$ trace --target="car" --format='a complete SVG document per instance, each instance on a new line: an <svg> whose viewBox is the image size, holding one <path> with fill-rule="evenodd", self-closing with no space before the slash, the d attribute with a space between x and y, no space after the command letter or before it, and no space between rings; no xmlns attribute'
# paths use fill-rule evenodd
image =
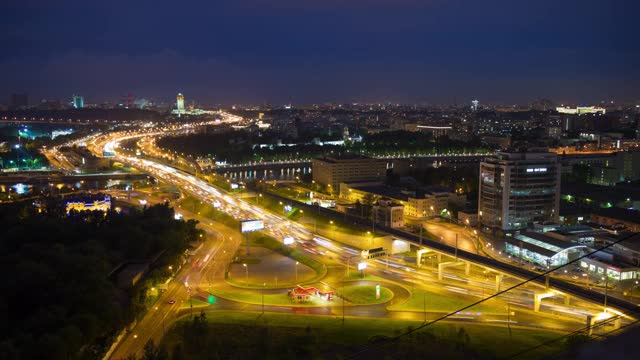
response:
<svg viewBox="0 0 640 360"><path fill-rule="evenodd" d="M168 301L168 304L175 304L176 302L176 300L174 299L172 299Z"/></svg>

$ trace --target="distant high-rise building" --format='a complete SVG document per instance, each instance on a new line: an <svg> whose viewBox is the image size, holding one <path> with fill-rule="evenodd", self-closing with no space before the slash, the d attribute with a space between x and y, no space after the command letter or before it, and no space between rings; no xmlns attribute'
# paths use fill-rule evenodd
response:
<svg viewBox="0 0 640 360"><path fill-rule="evenodd" d="M79 109L84 108L84 97L82 96L77 95L73 95L73 108Z"/></svg>
<svg viewBox="0 0 640 360"><path fill-rule="evenodd" d="M529 151L511 152L499 152L495 155L488 158L480 164L479 196L478 213L479 221L483 226L499 231L508 231L526 228L530 223L550 221L557 221L559 212L560 190L560 165L557 160L557 154L549 152L545 149L533 149Z"/></svg>
<svg viewBox="0 0 640 360"><path fill-rule="evenodd" d="M345 126L343 129L343 140L348 140L350 137L349 128Z"/></svg>
<svg viewBox="0 0 640 360"><path fill-rule="evenodd" d="M23 109L27 107L28 107L28 95L25 93L12 93L10 99L9 108L13 110Z"/></svg>
<svg viewBox="0 0 640 360"><path fill-rule="evenodd" d="M472 101L472 109L473 111L477 111L479 106L479 101L476 99Z"/></svg>
<svg viewBox="0 0 640 360"><path fill-rule="evenodd" d="M181 94L183 93L178 93L176 103L177 114L183 114L185 110L184 105L184 96Z"/></svg>

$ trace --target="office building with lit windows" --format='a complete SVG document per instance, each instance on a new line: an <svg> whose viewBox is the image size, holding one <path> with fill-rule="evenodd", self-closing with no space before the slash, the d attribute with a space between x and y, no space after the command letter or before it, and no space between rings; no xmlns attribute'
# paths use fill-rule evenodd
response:
<svg viewBox="0 0 640 360"><path fill-rule="evenodd" d="M526 228L529 224L550 221L558 222L560 191L560 177L561 169L557 159L557 155L544 149L533 149L528 151L499 152L495 155L488 158L480 164L478 217L481 225L492 230L507 233L511 231Z"/></svg>
<svg viewBox="0 0 640 360"><path fill-rule="evenodd" d="M334 157L325 157L313 159L312 168L313 180L317 183L327 187L330 192L337 193L340 191L339 187L341 183L372 181L382 181L386 175L387 164L385 159L376 159L358 155L352 155L348 154Z"/></svg>

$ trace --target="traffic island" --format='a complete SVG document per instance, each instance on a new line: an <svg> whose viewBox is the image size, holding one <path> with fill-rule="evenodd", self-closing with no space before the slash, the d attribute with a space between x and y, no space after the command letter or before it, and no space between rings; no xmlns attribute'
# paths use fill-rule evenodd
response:
<svg viewBox="0 0 640 360"><path fill-rule="evenodd" d="M203 301L199 299L192 298L187 300L186 300L180 304L180 309L200 308L204 308L209 306L213 304Z"/></svg>
<svg viewBox="0 0 640 360"><path fill-rule="evenodd" d="M246 257L237 256L229 267L226 280L230 284L238 287L251 288L289 288L294 287L298 284L306 283L315 280L319 274L312 266L308 266L302 261L286 256L267 248L254 246L250 248L250 257Z"/></svg>
<svg viewBox="0 0 640 360"><path fill-rule="evenodd" d="M450 294L443 292L430 291L418 288L416 288L411 292L411 296L404 302L392 305L387 308L390 311L401 311L422 312L426 311L433 312L451 312L465 307L477 301L477 299L469 296L463 296L460 294ZM504 304L495 300L491 300L490 302L477 305L468 310L475 312L505 312Z"/></svg>
<svg viewBox="0 0 640 360"><path fill-rule="evenodd" d="M393 299L394 293L389 289L378 284L374 285L347 285L339 289L338 294L351 304L356 305L369 305L385 303Z"/></svg>
<svg viewBox="0 0 640 360"><path fill-rule="evenodd" d="M322 294L314 292L311 296L300 295L300 289L310 289L298 286L292 289L234 289L232 292L225 289L212 289L210 292L212 296L219 298L247 304L282 307L317 307L338 306L342 305L334 295L329 296L325 293Z"/></svg>

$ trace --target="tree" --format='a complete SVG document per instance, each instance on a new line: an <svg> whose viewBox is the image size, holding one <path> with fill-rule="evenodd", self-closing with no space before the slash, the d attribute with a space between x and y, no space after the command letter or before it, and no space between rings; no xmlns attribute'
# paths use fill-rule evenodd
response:
<svg viewBox="0 0 640 360"><path fill-rule="evenodd" d="M168 355L164 349L158 347L154 344L153 340L149 340L145 345L143 351L143 355L141 360L168 360Z"/></svg>

